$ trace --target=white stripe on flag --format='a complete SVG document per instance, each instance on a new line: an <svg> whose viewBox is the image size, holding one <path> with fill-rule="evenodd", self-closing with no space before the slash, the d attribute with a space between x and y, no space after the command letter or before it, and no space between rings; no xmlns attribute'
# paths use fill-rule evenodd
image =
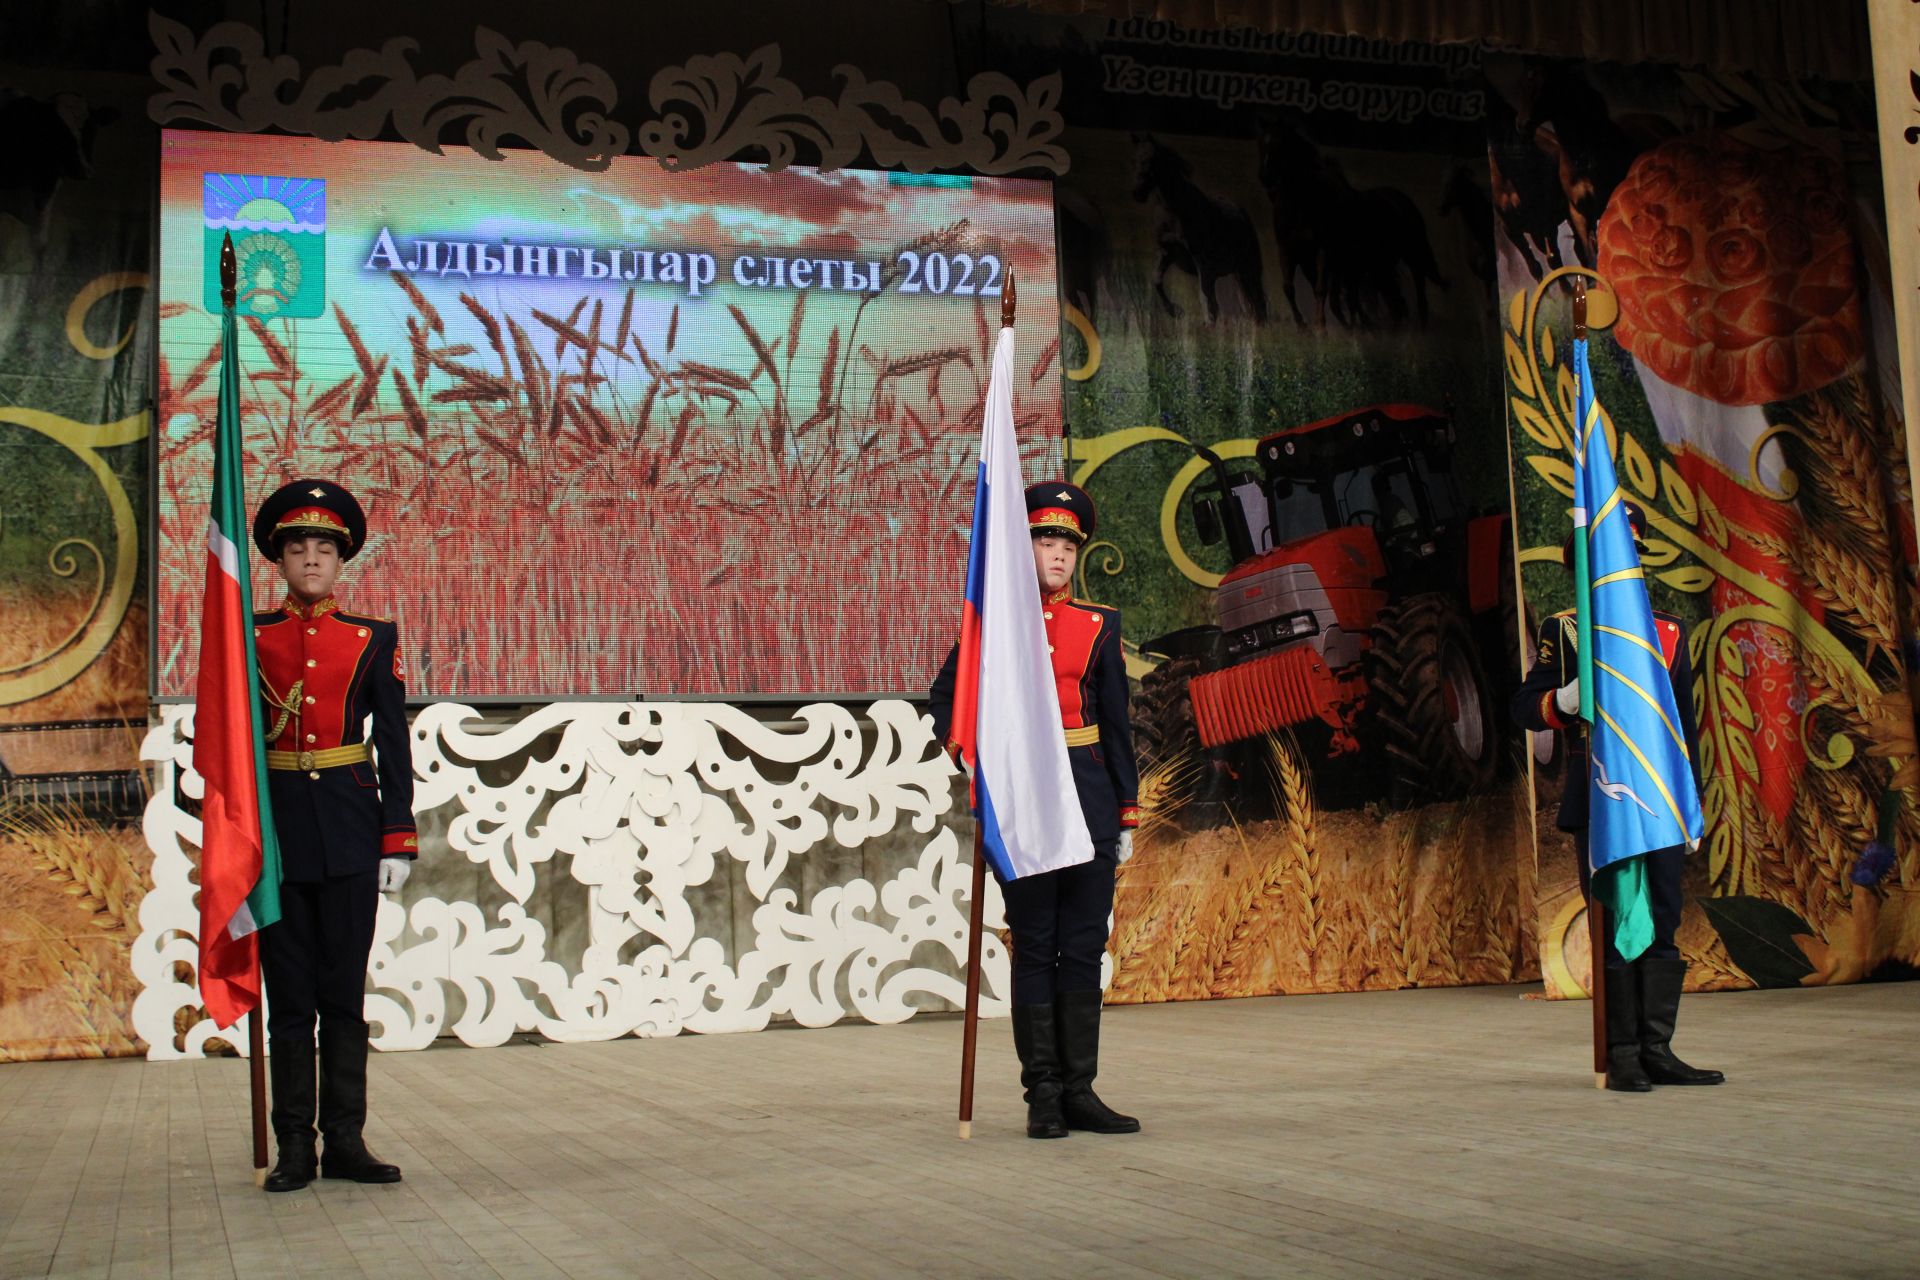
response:
<svg viewBox="0 0 1920 1280"><path fill-rule="evenodd" d="M228 925L228 931L231 938L237 941L257 931L258 927L252 914L247 900L242 899Z"/></svg>
<svg viewBox="0 0 1920 1280"><path fill-rule="evenodd" d="M208 549L221 565L224 572L235 580L239 581L240 569L240 558L238 549L232 540L216 522L210 521L208 529Z"/></svg>

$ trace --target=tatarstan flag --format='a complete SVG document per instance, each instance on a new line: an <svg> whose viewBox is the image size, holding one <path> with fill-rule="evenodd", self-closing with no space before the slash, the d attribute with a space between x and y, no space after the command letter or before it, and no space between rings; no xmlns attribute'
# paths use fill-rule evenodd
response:
<svg viewBox="0 0 1920 1280"><path fill-rule="evenodd" d="M261 1003L256 931L279 920L280 859L266 783L265 745L247 562L235 318L230 291L223 312L214 469L193 749L194 768L204 781L200 875L199 987L204 1003L219 1027L228 1027ZM232 253L229 237L222 256Z"/></svg>

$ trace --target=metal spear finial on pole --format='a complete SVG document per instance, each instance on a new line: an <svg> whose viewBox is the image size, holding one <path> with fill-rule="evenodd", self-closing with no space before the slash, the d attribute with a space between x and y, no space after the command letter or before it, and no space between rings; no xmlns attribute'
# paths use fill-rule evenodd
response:
<svg viewBox="0 0 1920 1280"><path fill-rule="evenodd" d="M1013 327L1017 301L1017 292L1014 273L1010 267L1001 295L1001 323L1003 328Z"/></svg>
<svg viewBox="0 0 1920 1280"><path fill-rule="evenodd" d="M236 305L237 266L236 257L230 232L223 235L220 259L220 270L222 305L226 310L232 310Z"/></svg>

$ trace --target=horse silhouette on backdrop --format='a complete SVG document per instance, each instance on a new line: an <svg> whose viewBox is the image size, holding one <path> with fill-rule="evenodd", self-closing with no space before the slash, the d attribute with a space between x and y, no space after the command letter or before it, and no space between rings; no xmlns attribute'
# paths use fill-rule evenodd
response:
<svg viewBox="0 0 1920 1280"><path fill-rule="evenodd" d="M1541 66L1532 80L1532 101L1519 128L1549 160L1565 200L1567 220L1574 235L1575 252L1584 266L1596 265L1598 223L1614 191L1625 178L1642 145L1615 122L1604 97L1577 69Z"/></svg>
<svg viewBox="0 0 1920 1280"><path fill-rule="evenodd" d="M1375 324L1381 312L1396 325L1409 318L1405 286L1411 284L1416 317L1423 326L1429 318L1428 284L1448 287L1438 268L1422 213L1409 195L1394 187L1355 188L1337 161L1325 156L1294 121L1269 115L1258 123L1258 173L1271 202L1280 260L1282 290L1297 324L1307 323L1295 296L1295 275L1304 271L1317 299L1317 322L1324 326L1329 310L1347 328Z"/></svg>
<svg viewBox="0 0 1920 1280"><path fill-rule="evenodd" d="M1489 92L1486 96L1489 134L1489 168L1494 208L1503 234L1519 253L1534 281L1563 266L1558 231L1569 215L1566 198L1558 177L1557 162L1535 146L1530 127L1523 126L1513 108L1499 92Z"/></svg>
<svg viewBox="0 0 1920 1280"><path fill-rule="evenodd" d="M1257 323L1267 319L1260 244L1246 211L1203 190L1194 180L1191 163L1168 146L1148 134L1133 134L1135 153L1133 199L1157 204L1161 214L1154 235L1160 254L1154 288L1168 316L1180 315L1165 288L1168 273L1176 268L1196 276L1211 321L1219 319L1218 287L1222 280L1236 281Z"/></svg>

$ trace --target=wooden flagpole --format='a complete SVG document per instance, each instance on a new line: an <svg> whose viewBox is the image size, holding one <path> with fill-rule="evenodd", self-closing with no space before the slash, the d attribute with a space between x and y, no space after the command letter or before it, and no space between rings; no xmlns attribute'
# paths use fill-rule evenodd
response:
<svg viewBox="0 0 1920 1280"><path fill-rule="evenodd" d="M1589 866L1587 904L1591 961L1591 986L1593 1058L1596 1088L1604 1088L1607 1068L1607 1025L1605 980L1606 936L1605 910L1592 886L1589 849ZM1588 299L1584 275L1576 273L1570 278L1573 287L1572 310L1573 339L1577 342L1587 339ZM1582 712L1591 718L1591 708L1581 707ZM1576 438L1582 425L1575 423Z"/></svg>
<svg viewBox="0 0 1920 1280"><path fill-rule="evenodd" d="M963 1048L957 1130L959 1139L970 1140L971 1132L978 1031L978 1009L982 956L983 908L985 877L984 837L976 815L971 884L970 920L965 1002L963 1018ZM1017 294L1014 273L1009 269L1001 294L1001 324L1004 329L1013 327L1017 306Z"/></svg>
<svg viewBox="0 0 1920 1280"><path fill-rule="evenodd" d="M1587 904L1592 975L1590 981L1591 993L1595 1087L1605 1089L1607 1065L1607 999L1605 983L1606 933L1606 910L1590 887Z"/></svg>
<svg viewBox="0 0 1920 1280"><path fill-rule="evenodd" d="M268 1158L265 1045L262 1018L264 1002L264 987L257 934L253 946L256 987L261 993L260 1001L248 1015L250 1109L252 1124L254 1180L257 1186L263 1186L266 1178ZM230 232L224 236L220 256L221 295L223 308L230 315L236 306L237 264L232 238Z"/></svg>
<svg viewBox="0 0 1920 1280"><path fill-rule="evenodd" d="M251 1106L254 1178L256 1186L264 1186L267 1175L269 1155L265 1041L263 1024L264 990L262 986L262 999L248 1015L250 1100ZM261 975L256 941L256 978Z"/></svg>
<svg viewBox="0 0 1920 1280"><path fill-rule="evenodd" d="M958 1137L963 1140L970 1139L972 1120L978 1029L978 1015L983 943L983 906L985 875L985 864L982 832L976 820L971 881L970 924L964 1014L963 1047L958 1118Z"/></svg>

